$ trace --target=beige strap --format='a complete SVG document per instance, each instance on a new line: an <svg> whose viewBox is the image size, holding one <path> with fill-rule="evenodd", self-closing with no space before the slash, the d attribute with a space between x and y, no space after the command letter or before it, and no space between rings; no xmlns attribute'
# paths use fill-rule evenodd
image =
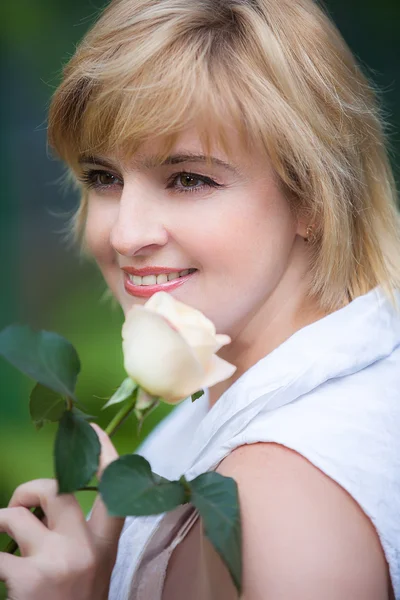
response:
<svg viewBox="0 0 400 600"><path fill-rule="evenodd" d="M227 569L212 545L203 534L202 523L197 512L192 505L187 504L166 515L161 522L147 545L134 577L131 591L130 600L238 600L238 596Z"/></svg>

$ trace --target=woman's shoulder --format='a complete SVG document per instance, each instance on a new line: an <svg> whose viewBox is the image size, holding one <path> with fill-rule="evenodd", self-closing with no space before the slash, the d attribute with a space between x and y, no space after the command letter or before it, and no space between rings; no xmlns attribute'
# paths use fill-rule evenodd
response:
<svg viewBox="0 0 400 600"><path fill-rule="evenodd" d="M376 529L355 500L339 485L296 451L276 443L258 443L237 448L220 463L217 470L223 475L234 477L239 488L243 533L244 585L250 597L259 597L262 589L263 597L295 597L300 599L357 597L365 600L388 597L389 576L387 563Z"/></svg>
<svg viewBox="0 0 400 600"><path fill-rule="evenodd" d="M342 487L359 503L391 545L398 548L400 577L400 381L400 347L397 347L390 355L361 370L344 377L330 379L293 401L274 410L265 409L257 414L240 433L230 439L230 452L244 444L274 443L294 451Z"/></svg>
<svg viewBox="0 0 400 600"><path fill-rule="evenodd" d="M297 589L305 585L305 597L313 598L302 576L313 569L312 584L324 586L324 580L334 579L357 590L354 597L371 598L386 597L377 591L384 590L388 580L388 568L399 599L400 591L400 347L396 347L391 354L354 373L328 380L290 403L273 410L260 411L239 434L230 440L230 450L219 464L216 470L237 480L244 519L244 539L250 541L247 563L251 568L247 575L250 581L256 581L255 564L263 573L263 585L277 585L275 595L283 584L275 579L277 573L291 572ZM266 553L275 558L260 565ZM323 577L319 584L313 577L317 572ZM344 588L341 597L350 597L351 593ZM320 597L328 597L326 590L320 589Z"/></svg>

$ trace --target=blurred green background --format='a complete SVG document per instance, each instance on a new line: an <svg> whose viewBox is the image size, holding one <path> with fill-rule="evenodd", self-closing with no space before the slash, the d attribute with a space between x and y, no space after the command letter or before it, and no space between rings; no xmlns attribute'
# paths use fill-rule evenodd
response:
<svg viewBox="0 0 400 600"><path fill-rule="evenodd" d="M67 217L76 206L78 198L61 186L62 165L49 158L46 147L46 113L49 99L60 78L61 65L73 54L75 46L105 3L100 0L5 0L0 8L1 54L1 154L0 248L1 258L0 329L12 322L28 323L33 327L55 331L67 337L77 348L82 363L77 392L92 414L97 414L104 398L108 398L123 379L121 340L122 311L101 298L106 287L94 265L81 262L76 253L63 243L61 233ZM398 178L399 169L400 75L399 57L400 53L400 2L396 0L328 0L325 4L354 52L382 91L383 104L389 121L393 165ZM36 433L28 418L28 397L33 383L0 359L0 507L6 505L15 486L28 479L53 476L52 449L54 427L49 426ZM139 442L133 419L116 435L115 442L121 453L133 451ZM160 407L146 422L141 439L169 409ZM110 413L105 410L98 422L103 426L108 422ZM81 500L85 511L90 507L91 497Z"/></svg>

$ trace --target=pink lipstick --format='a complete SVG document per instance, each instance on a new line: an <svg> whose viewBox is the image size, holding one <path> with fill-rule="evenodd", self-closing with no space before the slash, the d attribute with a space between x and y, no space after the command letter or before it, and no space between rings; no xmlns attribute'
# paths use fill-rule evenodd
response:
<svg viewBox="0 0 400 600"><path fill-rule="evenodd" d="M170 292L176 289L188 281L194 274L198 270L183 268L183 269L160 267L153 266L155 267L147 267L140 269L135 269L132 267L124 267L121 269L125 272L124 279L124 287L126 292L136 297L147 298L160 291ZM156 284L144 285L135 283L130 276L143 277L148 276L167 275L173 273L178 273L183 271L189 271L189 273L187 274L162 283Z"/></svg>

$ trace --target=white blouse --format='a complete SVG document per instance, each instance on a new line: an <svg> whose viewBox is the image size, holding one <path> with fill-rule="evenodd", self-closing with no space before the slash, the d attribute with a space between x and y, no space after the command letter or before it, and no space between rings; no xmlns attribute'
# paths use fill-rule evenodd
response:
<svg viewBox="0 0 400 600"><path fill-rule="evenodd" d="M138 451L150 461L153 471L171 479L184 474L189 480L214 467L236 447L254 442L275 442L295 450L343 487L357 502L375 526L388 562L396 600L400 600L400 316L379 287L343 308L300 330L243 374L209 410L207 392L193 404L190 398L182 403L156 427ZM112 577L109 600L130 600L132 579L147 542L165 515L127 518L120 540L117 560ZM395 296L400 307L400 291Z"/></svg>

